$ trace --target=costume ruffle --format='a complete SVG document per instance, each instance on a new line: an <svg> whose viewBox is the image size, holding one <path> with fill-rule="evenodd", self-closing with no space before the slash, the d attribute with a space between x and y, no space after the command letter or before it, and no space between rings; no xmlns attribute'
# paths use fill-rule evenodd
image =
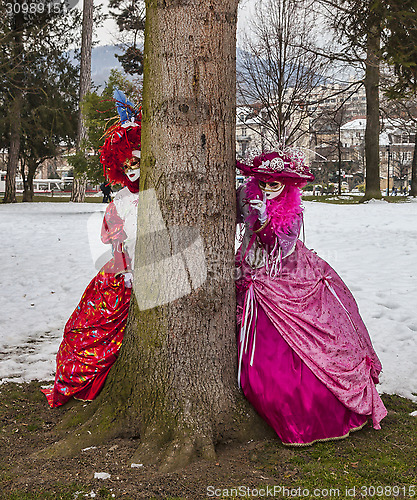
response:
<svg viewBox="0 0 417 500"><path fill-rule="evenodd" d="M294 251L280 262L279 272L271 274L265 265L251 265L250 253L238 251L241 278L237 281L238 323L239 380L244 394L263 418L272 426L285 444L303 445L316 441L345 437L350 431L360 428L370 418L377 430L387 412L375 387L382 366L374 350L368 333L359 313L357 305L350 291L331 266L298 240ZM246 227L254 247L262 247L262 238L253 239L250 222ZM280 244L280 232L275 233L276 241ZM264 250L268 255L268 245Z"/></svg>

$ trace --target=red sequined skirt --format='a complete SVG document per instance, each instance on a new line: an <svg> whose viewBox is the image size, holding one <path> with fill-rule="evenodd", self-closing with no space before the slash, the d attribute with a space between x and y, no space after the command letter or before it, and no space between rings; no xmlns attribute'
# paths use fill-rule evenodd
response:
<svg viewBox="0 0 417 500"><path fill-rule="evenodd" d="M131 289L125 287L123 276L101 270L87 287L77 307L69 319L64 330L64 336L57 355L57 369L53 388L42 391L46 396L51 407L56 407L65 403L73 397L84 400L93 400L99 393L111 368L117 357L122 341L126 325L131 293Z"/></svg>

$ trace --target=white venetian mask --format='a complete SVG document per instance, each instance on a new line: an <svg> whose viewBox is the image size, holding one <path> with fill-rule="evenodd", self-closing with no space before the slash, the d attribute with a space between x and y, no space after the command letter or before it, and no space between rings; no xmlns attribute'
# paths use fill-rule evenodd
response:
<svg viewBox="0 0 417 500"><path fill-rule="evenodd" d="M267 199L273 199L277 197L281 194L285 187L285 185L278 181L270 182L259 181L259 186L261 190L265 193Z"/></svg>

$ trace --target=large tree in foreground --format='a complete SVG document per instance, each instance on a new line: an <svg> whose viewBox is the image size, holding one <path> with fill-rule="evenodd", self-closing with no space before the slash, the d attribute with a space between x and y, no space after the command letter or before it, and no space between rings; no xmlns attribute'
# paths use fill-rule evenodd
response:
<svg viewBox="0 0 417 500"><path fill-rule="evenodd" d="M141 438L134 460L148 464L157 461L165 471L185 465L197 457L214 459L216 445L226 441L254 437L257 429L264 435L266 427L249 407L238 388L236 378L235 303L232 275L234 264L235 199L235 40L237 0L203 0L188 2L147 0L145 39L141 183L134 291L126 334L119 357L99 398L86 410L78 408L78 420L84 423L71 437L56 444L49 453L69 453L89 445L122 435Z"/></svg>

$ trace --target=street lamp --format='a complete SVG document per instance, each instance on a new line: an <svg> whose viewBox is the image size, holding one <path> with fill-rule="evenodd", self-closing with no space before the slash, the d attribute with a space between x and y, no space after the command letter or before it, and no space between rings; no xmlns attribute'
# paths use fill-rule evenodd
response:
<svg viewBox="0 0 417 500"><path fill-rule="evenodd" d="M390 143L389 141L387 148L388 153L387 166L387 192L386 196L389 196L389 183L390 165L391 154L390 147Z"/></svg>

